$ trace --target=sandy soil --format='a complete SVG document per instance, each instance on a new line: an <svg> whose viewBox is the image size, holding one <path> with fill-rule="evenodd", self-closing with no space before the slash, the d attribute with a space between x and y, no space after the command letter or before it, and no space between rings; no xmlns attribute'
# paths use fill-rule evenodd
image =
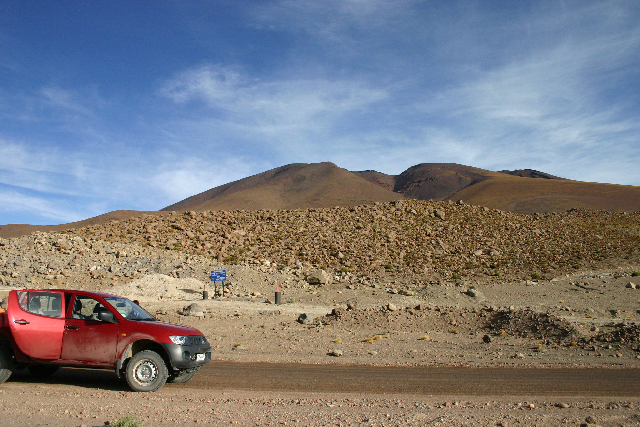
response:
<svg viewBox="0 0 640 427"><path fill-rule="evenodd" d="M601 368L640 367L640 347L637 324L640 320L640 296L638 266L627 266L609 271L588 272L549 280L469 286L456 282L425 289L421 296L401 295L388 285L346 287L337 283L313 287L281 289L282 304L274 304L276 288L271 280L251 291L202 300L200 282L193 279L175 279L153 274L113 289L114 293L141 300L141 305L161 319L188 324L203 331L213 346L213 358L218 360L340 364L477 366L594 367ZM144 426L195 425L365 425L372 426L439 425L509 426L520 425L640 425L640 399L549 398L544 396L489 398L458 396L413 396L305 393L297 394L189 389L189 385L169 385L154 394L131 394L123 384L122 390L104 389L81 383L60 384L35 382L20 374L0 387L0 426L95 426L130 413L145 421ZM203 315L184 316L184 308L196 303Z"/></svg>

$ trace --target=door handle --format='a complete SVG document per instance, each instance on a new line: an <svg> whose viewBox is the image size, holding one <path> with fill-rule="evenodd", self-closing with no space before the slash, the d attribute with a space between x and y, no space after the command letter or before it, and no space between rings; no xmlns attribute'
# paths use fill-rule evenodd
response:
<svg viewBox="0 0 640 427"><path fill-rule="evenodd" d="M73 325L71 326L65 326L65 329L68 329L77 330L81 328L78 326Z"/></svg>
<svg viewBox="0 0 640 427"><path fill-rule="evenodd" d="M25 320L14 320L14 323L18 324L22 324L24 325L29 324L29 322Z"/></svg>

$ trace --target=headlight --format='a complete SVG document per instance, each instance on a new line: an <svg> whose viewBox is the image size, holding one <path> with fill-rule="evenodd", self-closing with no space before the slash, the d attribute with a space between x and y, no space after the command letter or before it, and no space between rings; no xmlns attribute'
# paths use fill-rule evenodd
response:
<svg viewBox="0 0 640 427"><path fill-rule="evenodd" d="M190 337L188 336L171 336L169 337L174 344L181 345L189 345L190 343Z"/></svg>

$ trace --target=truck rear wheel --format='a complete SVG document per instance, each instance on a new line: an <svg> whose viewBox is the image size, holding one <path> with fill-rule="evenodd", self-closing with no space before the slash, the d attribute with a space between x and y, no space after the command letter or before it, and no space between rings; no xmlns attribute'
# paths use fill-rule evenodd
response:
<svg viewBox="0 0 640 427"><path fill-rule="evenodd" d="M140 392L151 392L155 391L164 385L167 380L168 374L165 362L159 354L150 350L146 350L135 354L127 364L126 369L126 379L129 386L133 391Z"/></svg>
<svg viewBox="0 0 640 427"><path fill-rule="evenodd" d="M0 384L5 382L10 376L13 370L13 360L10 352L6 345L0 345Z"/></svg>

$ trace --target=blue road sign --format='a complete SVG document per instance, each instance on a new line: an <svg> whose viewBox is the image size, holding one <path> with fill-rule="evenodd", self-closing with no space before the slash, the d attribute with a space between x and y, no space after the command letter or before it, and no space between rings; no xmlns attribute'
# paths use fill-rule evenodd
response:
<svg viewBox="0 0 640 427"><path fill-rule="evenodd" d="M211 271L211 281L226 281L226 270L213 270L215 271Z"/></svg>

